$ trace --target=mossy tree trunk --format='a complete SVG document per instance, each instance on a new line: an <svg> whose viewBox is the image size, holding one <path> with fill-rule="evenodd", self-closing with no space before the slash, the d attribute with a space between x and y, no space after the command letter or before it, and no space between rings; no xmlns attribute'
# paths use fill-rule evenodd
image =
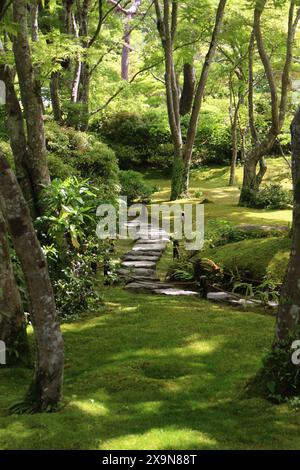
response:
<svg viewBox="0 0 300 470"><path fill-rule="evenodd" d="M286 339L298 329L300 324L300 108L299 108L291 125L292 141L292 163L293 185L294 200L293 215L293 228L292 245L289 263L285 280L282 287L280 305L277 316L276 337L276 341L281 341Z"/></svg>
<svg viewBox="0 0 300 470"><path fill-rule="evenodd" d="M33 65L29 40L27 0L15 0L13 3L13 20L18 26L17 34L13 38L13 49L19 82L21 96L26 122L28 153L27 155L28 165L35 203L37 214L43 213L42 202L42 198L44 187L50 184L50 179L47 162L47 157L41 96L40 84L35 72Z"/></svg>
<svg viewBox="0 0 300 470"><path fill-rule="evenodd" d="M165 71L165 80L167 104L168 116L171 134L174 147L174 158L171 185L171 200L175 200L179 198L187 192L189 188L189 179L192 155L198 124L198 120L206 85L209 71L216 51L217 42L223 19L226 4L226 0L220 0L216 14L216 19L209 48L204 61L200 78L192 98L192 104L188 103L191 110L191 115L188 127L187 136L185 143L183 143L181 124L181 112L179 87L177 81L174 58L174 44L177 30L178 12L179 1L164 0L163 6L159 0L154 0L157 19L157 26L164 53ZM191 70L189 70L189 79L192 79Z"/></svg>
<svg viewBox="0 0 300 470"><path fill-rule="evenodd" d="M26 327L24 319L24 315L20 295L17 287L12 265L10 255L7 228L0 204L0 340L5 342L7 353L7 365L19 363L28 364L29 360L29 351L26 333Z"/></svg>
<svg viewBox="0 0 300 470"><path fill-rule="evenodd" d="M5 216L10 235L24 274L31 308L31 318L35 336L37 352L35 372L29 395L35 411L45 411L58 404L62 397L64 354L63 341L57 317L54 296L49 276L47 263L35 232L27 205L15 176L2 153L0 153L0 195Z"/></svg>

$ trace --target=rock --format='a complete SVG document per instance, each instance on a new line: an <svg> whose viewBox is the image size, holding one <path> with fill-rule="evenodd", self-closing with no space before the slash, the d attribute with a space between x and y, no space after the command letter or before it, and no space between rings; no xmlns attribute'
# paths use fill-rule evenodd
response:
<svg viewBox="0 0 300 470"><path fill-rule="evenodd" d="M170 239L168 238L149 239L148 238L142 239L144 238L139 238L138 241L139 244L154 245L152 244L164 242L166 243L170 241Z"/></svg>
<svg viewBox="0 0 300 470"><path fill-rule="evenodd" d="M156 265L156 263L152 261L125 261L121 263L123 267L144 268L149 268L153 267L153 269Z"/></svg>
<svg viewBox="0 0 300 470"><path fill-rule="evenodd" d="M148 255L143 253L143 254L139 256L134 255L129 255L129 254L124 256L124 261L150 261L157 262L160 258L160 256L158 255L152 256L148 256Z"/></svg>
<svg viewBox="0 0 300 470"><path fill-rule="evenodd" d="M226 292L211 292L207 294L207 299L209 300L222 302L232 300L235 298L228 293Z"/></svg>
<svg viewBox="0 0 300 470"><path fill-rule="evenodd" d="M126 285L126 289L138 292L149 293L154 292L161 287L162 288L168 289L173 286L168 285L170 284L164 284L159 282L145 281L147 282L141 281L135 281L137 282L132 282Z"/></svg>
<svg viewBox="0 0 300 470"><path fill-rule="evenodd" d="M122 268L117 271L118 275L122 277L126 277L131 279L135 277L143 279L154 279L158 279L156 273L154 269L138 268L132 268L124 269L126 268Z"/></svg>
<svg viewBox="0 0 300 470"><path fill-rule="evenodd" d="M159 251L155 251L141 250L139 251L132 251L127 253L124 257L127 256L135 256L135 257L137 260L145 256L149 256L156 257L158 261L161 257L163 252Z"/></svg>
<svg viewBox="0 0 300 470"><path fill-rule="evenodd" d="M136 243L132 250L133 251L145 251L143 252L150 251L157 251L162 252L165 250L166 246L166 244L157 243L152 245L147 245L140 243Z"/></svg>
<svg viewBox="0 0 300 470"><path fill-rule="evenodd" d="M187 291L171 287L171 288L164 289L160 288L155 290L154 292L157 294L160 294L170 296L189 296L200 295L196 292L192 291Z"/></svg>

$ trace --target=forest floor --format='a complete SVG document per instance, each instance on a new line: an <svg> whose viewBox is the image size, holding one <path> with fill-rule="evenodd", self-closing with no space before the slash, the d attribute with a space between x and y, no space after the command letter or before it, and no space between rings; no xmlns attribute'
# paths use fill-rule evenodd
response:
<svg viewBox="0 0 300 470"><path fill-rule="evenodd" d="M274 330L274 317L251 311L239 311L195 298L171 298L158 295L133 294L125 290L99 285L106 304L96 312L88 312L80 320L62 325L66 348L65 393L65 405L61 411L53 414L18 415L5 416L5 408L21 399L30 381L32 369L1 369L0 396L0 449L296 449L300 447L300 414L285 405L276 406L259 397L245 398L244 387L248 380L255 375L272 341ZM195 172L192 179L192 188L203 190L203 196L214 200L215 204L207 205L210 216L230 219L238 223L286 223L291 221L291 211L255 211L236 207L238 189L227 187L227 169L207 170L204 182L204 172ZM167 198L168 186L164 179L156 179L162 190L155 196L160 200ZM273 181L276 176L276 162L272 165ZM207 173L211 173L211 179L207 181ZM167 261L162 261L162 272Z"/></svg>

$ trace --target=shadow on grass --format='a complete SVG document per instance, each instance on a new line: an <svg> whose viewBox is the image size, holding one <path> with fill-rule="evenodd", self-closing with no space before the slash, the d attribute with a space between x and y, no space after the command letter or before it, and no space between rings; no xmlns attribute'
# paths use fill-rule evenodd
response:
<svg viewBox="0 0 300 470"><path fill-rule="evenodd" d="M273 331L273 321L260 316L235 312L194 299L173 299L157 296L133 296L118 290L112 291L105 292L109 310L85 321L63 326L66 348L65 395L67 406L59 413L46 415L0 417L0 447L5 448L127 449L157 449L278 448L296 444L296 437L293 432L299 418L289 416L289 412L259 399L244 400L243 395L244 384L257 370L265 348L270 344ZM22 391L21 380L18 380L19 389L12 392L19 395ZM8 394L11 384L9 379L6 388ZM11 403L11 398L6 396L7 403Z"/></svg>

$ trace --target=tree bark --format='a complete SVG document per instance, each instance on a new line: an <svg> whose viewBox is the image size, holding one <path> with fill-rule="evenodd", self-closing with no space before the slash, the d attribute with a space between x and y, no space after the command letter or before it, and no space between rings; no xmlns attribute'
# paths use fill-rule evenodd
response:
<svg viewBox="0 0 300 470"><path fill-rule="evenodd" d="M33 217L36 217L33 187L28 166L28 150L23 118L22 112L16 92L14 84L14 74L8 65L0 65L0 79L5 83L6 95L6 118L10 141L10 145L13 153L17 178L23 192L23 194L30 208Z"/></svg>
<svg viewBox="0 0 300 470"><path fill-rule="evenodd" d="M180 116L184 116L190 112L192 108L194 96L195 88L195 69L193 65L189 63L185 63L183 68L184 78L184 82L182 91L180 99Z"/></svg>
<svg viewBox="0 0 300 470"><path fill-rule="evenodd" d="M300 230L300 108L299 108L291 125L292 143L292 164L293 186L294 199L293 216L292 245L289 263L285 280L282 287L281 294L280 304L277 316L276 333L276 341L280 341L288 338L289 334L293 334L299 326L300 320Z"/></svg>
<svg viewBox="0 0 300 470"><path fill-rule="evenodd" d="M61 123L62 121L62 112L60 103L59 88L60 73L57 71L53 72L52 71L50 82L50 94L51 98L52 108L54 119L56 122Z"/></svg>
<svg viewBox="0 0 300 470"><path fill-rule="evenodd" d="M20 88L22 104L23 104L27 128L28 158L28 163L37 212L41 214L43 210L41 201L44 187L50 184L50 178L48 169L43 117L43 113L40 96L41 96L39 83L35 76L32 60L28 37L27 16L27 2L24 0L15 0L13 3L13 19L15 23L19 25L18 31L13 41L13 49Z"/></svg>
<svg viewBox="0 0 300 470"><path fill-rule="evenodd" d="M35 232L27 205L17 181L4 156L0 152L0 195L9 231L24 274L30 301L31 317L36 341L37 353L35 372L29 396L33 403L35 411L48 411L50 407L57 405L62 397L63 369L64 362L63 341L57 317L53 292L50 280L46 261Z"/></svg>
<svg viewBox="0 0 300 470"><path fill-rule="evenodd" d="M265 48L261 27L261 17L268 0L257 0L254 13L254 22L253 33L255 37L260 58L263 65L270 90L272 121L266 136L261 140L259 139L255 129L253 105L253 51L254 39L252 34L249 49L249 123L254 147L247 156L244 168L244 172L243 183L240 196L240 205L248 205L258 191L264 175L267 169L264 158L272 149L277 137L281 131L285 121L290 73L292 58L293 47L297 28L300 18L300 8L298 9L294 19L295 5L294 1L291 1L289 10L288 27L285 62L283 69L281 84L281 99L278 98L277 86L273 70L270 59ZM253 168L257 169L258 162L260 167L258 174L253 175ZM246 174L252 170L252 174Z"/></svg>
<svg viewBox="0 0 300 470"><path fill-rule="evenodd" d="M20 295L17 287L10 256L7 228L0 206L0 340L5 342L7 353L7 364L12 365L18 363L28 364L29 353L24 316Z"/></svg>
<svg viewBox="0 0 300 470"><path fill-rule="evenodd" d="M220 0L218 6L215 23L210 44L204 63L199 82L196 89L191 118L188 129L186 141L184 149L184 156L185 172L183 184L184 191L187 191L189 186L189 177L192 154L198 123L200 111L207 81L208 76L216 50L218 40L223 20L226 4L226 0Z"/></svg>

